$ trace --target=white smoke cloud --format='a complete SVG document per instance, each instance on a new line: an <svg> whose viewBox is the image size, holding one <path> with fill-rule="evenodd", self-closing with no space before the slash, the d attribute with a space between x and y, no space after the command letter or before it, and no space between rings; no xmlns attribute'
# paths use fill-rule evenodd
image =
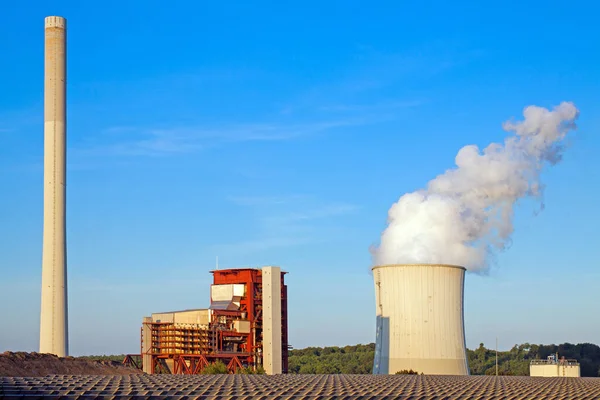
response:
<svg viewBox="0 0 600 400"><path fill-rule="evenodd" d="M469 145L461 148L455 159L456 167L445 172L428 183L427 188L403 195L388 211L388 227L382 232L380 246L371 250L375 265L402 263L440 263L461 265L472 271L487 269L490 254L505 248L513 231L513 208L519 199L528 197L541 198L543 187L540 181L540 173L546 164L554 165L560 161L564 150L563 140L569 131L576 128L575 121L580 113L573 103L563 102L552 110L536 106L527 106L523 112L524 120L517 122L507 121L502 125L505 130L514 133L505 139L504 144L492 143L481 152L477 146Z"/></svg>

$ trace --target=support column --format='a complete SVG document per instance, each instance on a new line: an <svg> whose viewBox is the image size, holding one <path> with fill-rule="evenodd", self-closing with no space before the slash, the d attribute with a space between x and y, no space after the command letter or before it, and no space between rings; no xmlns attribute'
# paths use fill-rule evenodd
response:
<svg viewBox="0 0 600 400"><path fill-rule="evenodd" d="M279 267L262 267L262 292L263 314L263 366L267 375L282 374L282 332L281 327L282 323L281 296L281 271Z"/></svg>

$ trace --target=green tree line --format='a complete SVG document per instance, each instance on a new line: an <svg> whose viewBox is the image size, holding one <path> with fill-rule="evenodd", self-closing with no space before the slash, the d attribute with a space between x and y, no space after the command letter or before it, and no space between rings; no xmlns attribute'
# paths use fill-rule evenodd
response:
<svg viewBox="0 0 600 400"><path fill-rule="evenodd" d="M559 357L569 359L574 359L580 363L580 368L581 376L588 377L596 377L600 376L600 347L594 344L589 343L575 344L566 343L558 345L539 345L526 343L519 345L515 345L508 351L498 352L498 373L502 375L529 375L529 364L531 360L538 359L545 359L552 354L558 353ZM469 365L472 375L491 375L495 374L495 365L496 355L494 350L485 348L482 343L476 350L468 350Z"/></svg>
<svg viewBox="0 0 600 400"><path fill-rule="evenodd" d="M375 343L338 347L312 347L290 350L289 357L289 373L300 374L372 374L375 347ZM529 376L529 362L534 359L546 359L549 355L558 353L560 357L577 360L580 364L581 377L600 377L600 347L590 343L574 344L566 343L558 345L539 345L526 343L514 346L508 351L498 351L498 373L502 375L516 375ZM496 352L492 349L486 349L482 343L474 350L467 349L470 372L473 375L495 375ZM124 355L92 356L80 357L89 359L100 360L123 361Z"/></svg>
<svg viewBox="0 0 600 400"><path fill-rule="evenodd" d="M289 372L301 374L372 374L375 344L371 344L339 347L313 347L291 350L289 360ZM600 347L594 344L586 343L581 344L539 345L526 343L520 345L516 345L508 351L498 351L498 374L529 376L529 364L532 359L545 359L550 355L558 352L560 357L577 360L580 364L581 376L592 377L600 377ZM496 352L481 345L475 350L467 349L470 371L471 375L495 375Z"/></svg>
<svg viewBox="0 0 600 400"><path fill-rule="evenodd" d="M338 347L311 347L303 349L294 349L289 351L289 359L288 372L302 374L372 374L375 346L373 343L364 345L362 344L350 346Z"/></svg>

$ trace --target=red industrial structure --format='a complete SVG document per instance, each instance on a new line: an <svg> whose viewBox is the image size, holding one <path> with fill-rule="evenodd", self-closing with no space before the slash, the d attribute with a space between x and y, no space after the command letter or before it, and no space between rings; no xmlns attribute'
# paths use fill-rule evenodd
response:
<svg viewBox="0 0 600 400"><path fill-rule="evenodd" d="M211 287L211 306L207 309L196 309L154 314L150 317L145 317L142 326L142 337L141 350L143 370L148 373L187 374L197 374L210 363L220 360L226 364L230 373L234 373L241 368L250 368L254 370L263 365L277 373L288 373L288 332L287 287L284 280L285 272L281 272L278 267L265 267L261 269L250 268L218 270L210 271L213 275L213 283ZM262 341L268 329L270 337L275 334L274 340ZM270 277L280 274L280 281L275 283ZM269 317L264 315L267 306L270 311ZM124 361L132 363L132 356ZM273 311L278 314L271 318ZM265 285L267 293L262 290ZM263 286L263 275L266 281ZM266 357L271 359L267 364ZM280 329L272 324L280 325Z"/></svg>

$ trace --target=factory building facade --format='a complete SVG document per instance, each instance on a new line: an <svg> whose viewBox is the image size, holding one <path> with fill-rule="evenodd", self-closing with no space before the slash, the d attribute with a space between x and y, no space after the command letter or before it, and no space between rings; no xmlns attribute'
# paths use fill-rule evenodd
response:
<svg viewBox="0 0 600 400"><path fill-rule="evenodd" d="M213 283L210 289L210 304L208 308L155 313L143 319L141 333L141 351L143 371L152 374L158 373L175 374L196 374L209 364L220 360L226 364L230 373L242 368L263 368L267 374L276 374L287 373L288 361L287 289L284 278L286 273L278 267L267 266L260 269L228 269L210 271L213 275Z"/></svg>

